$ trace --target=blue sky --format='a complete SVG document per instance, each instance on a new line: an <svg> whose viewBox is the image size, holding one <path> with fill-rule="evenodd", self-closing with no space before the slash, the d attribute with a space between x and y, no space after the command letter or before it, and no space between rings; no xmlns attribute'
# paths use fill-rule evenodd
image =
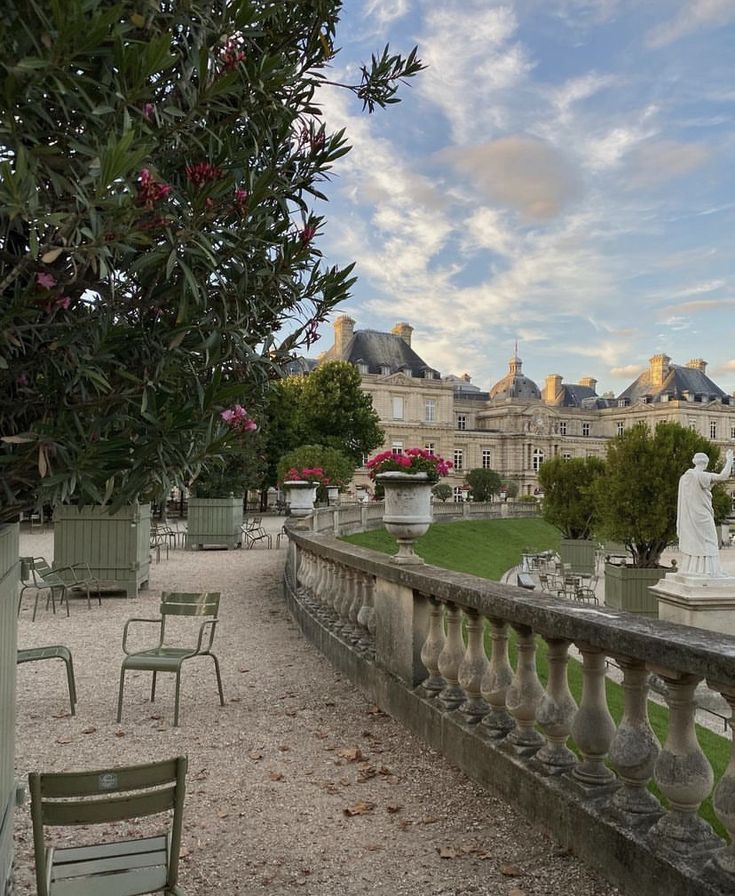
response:
<svg viewBox="0 0 735 896"><path fill-rule="evenodd" d="M319 243L329 264L356 261L359 280L349 301L339 310L356 318L358 328L389 329L401 319L414 326L414 348L444 374L469 372L476 384L486 389L504 374L517 338L525 373L540 383L548 373L560 373L568 383L587 375L598 378L598 391L620 391L646 366L649 356L664 351L679 365L699 356L709 362L708 373L728 392L735 390L735 279L733 256L735 225L735 0L385 0L345 0L333 78L358 80L358 66L389 41L392 49L406 52L415 44L428 68L402 90L402 103L368 117L348 92L329 87L321 94L328 128L346 127L355 149L338 164L328 192L327 223ZM332 338L330 325L312 351L329 348Z"/></svg>

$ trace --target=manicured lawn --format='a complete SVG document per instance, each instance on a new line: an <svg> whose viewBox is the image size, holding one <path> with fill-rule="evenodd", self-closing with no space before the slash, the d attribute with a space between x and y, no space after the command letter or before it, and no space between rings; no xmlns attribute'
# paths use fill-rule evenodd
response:
<svg viewBox="0 0 735 896"><path fill-rule="evenodd" d="M558 530L539 519L509 519L505 520L466 521L432 525L427 534L416 542L416 552L430 564L498 581L506 571L519 563L524 549L545 550L558 548L560 537ZM716 734L708 729L697 726L698 741L714 769L715 781L719 781L729 762L732 748L730 739ZM348 536L343 540L391 555L397 552L396 541L383 529ZM661 743L665 743L668 721L668 709L649 702L650 723ZM608 707L617 724L623 716L623 693L621 685L607 679ZM569 663L569 687L577 702L581 701L582 683L582 666L573 658ZM540 636L537 640L537 670L544 686L548 677L547 648ZM710 798L702 806L700 813L723 838L726 833L714 814ZM515 667L515 638L511 637L511 662ZM486 630L486 652L490 653L490 637ZM649 788L660 797L654 784Z"/></svg>
<svg viewBox="0 0 735 896"><path fill-rule="evenodd" d="M426 535L416 542L416 551L427 563L456 571L470 573L485 578L497 580L509 569L520 562L521 555L526 548L540 551L558 549L560 540L559 530L540 519L462 521L432 525ZM343 540L384 553L397 554L397 543L385 530L381 529L347 536Z"/></svg>

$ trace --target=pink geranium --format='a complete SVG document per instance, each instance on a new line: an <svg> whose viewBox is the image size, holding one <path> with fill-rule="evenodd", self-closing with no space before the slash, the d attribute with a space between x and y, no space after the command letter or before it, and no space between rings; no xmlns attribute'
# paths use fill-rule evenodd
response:
<svg viewBox="0 0 735 896"><path fill-rule="evenodd" d="M404 454L391 451L382 452L367 461L366 465L368 469L370 478L374 479L378 474L390 472L419 473L426 473L430 482L436 482L443 476L447 475L453 466L452 462L421 448L407 448Z"/></svg>

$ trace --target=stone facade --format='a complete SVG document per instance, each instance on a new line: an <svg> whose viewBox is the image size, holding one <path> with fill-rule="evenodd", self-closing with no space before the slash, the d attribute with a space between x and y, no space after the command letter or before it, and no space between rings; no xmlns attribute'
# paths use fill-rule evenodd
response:
<svg viewBox="0 0 735 896"><path fill-rule="evenodd" d="M517 481L520 495L532 495L538 492L537 470L542 462L555 456L580 457L605 455L607 440L641 420L653 428L659 421L674 421L694 429L723 448L735 443L735 400L706 376L706 362L697 358L682 366L673 364L666 354L652 356L649 368L617 397L611 393L597 394L597 379L585 376L576 384L565 383L561 374L548 374L541 388L524 374L517 350L509 360L507 373L487 392L474 386L468 374L442 376L418 355L412 345L412 326L399 322L390 333L355 329L355 321L343 314L334 322L335 343L318 361L339 359L351 362L361 371L363 389L370 394L386 435L384 448L427 447L455 462L455 472L446 480L459 495L466 470L485 466L498 471L503 479ZM355 485L370 484L363 468L355 475Z"/></svg>

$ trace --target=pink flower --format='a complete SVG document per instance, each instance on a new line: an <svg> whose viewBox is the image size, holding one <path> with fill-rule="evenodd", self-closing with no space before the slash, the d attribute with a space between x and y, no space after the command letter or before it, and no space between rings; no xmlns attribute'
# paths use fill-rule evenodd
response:
<svg viewBox="0 0 735 896"><path fill-rule="evenodd" d="M153 104L148 102L143 105L143 114L145 118L149 120L153 120L155 108Z"/></svg>
<svg viewBox="0 0 735 896"><path fill-rule="evenodd" d="M221 169L209 162L200 162L186 167L185 172L188 180L196 186L200 186L209 181L215 180L222 176Z"/></svg>
<svg viewBox="0 0 735 896"><path fill-rule="evenodd" d="M67 296L62 296L57 298L55 302L56 306L66 310L68 309L71 303L71 299Z"/></svg>
<svg viewBox="0 0 735 896"><path fill-rule="evenodd" d="M139 175L138 200L150 209L154 203L168 196L171 190L170 185L154 181L153 177L149 169L142 168Z"/></svg>
<svg viewBox="0 0 735 896"><path fill-rule="evenodd" d="M44 288L49 289L53 288L57 282L55 278L51 274L47 273L39 273L37 276L36 281L38 285Z"/></svg>
<svg viewBox="0 0 735 896"><path fill-rule="evenodd" d="M311 242L316 233L317 227L311 224L307 224L301 231L299 236L302 243L306 245Z"/></svg>
<svg viewBox="0 0 735 896"><path fill-rule="evenodd" d="M236 404L232 407L221 412L220 416L234 431L241 432L251 432L257 430L257 424L240 404Z"/></svg>
<svg viewBox="0 0 735 896"><path fill-rule="evenodd" d="M318 322L313 319L308 321L304 329L304 339L306 347L309 348L312 344L320 339L320 336L317 331Z"/></svg>
<svg viewBox="0 0 735 896"><path fill-rule="evenodd" d="M17 385L22 387L30 385L30 380L27 374L24 372L17 377L16 381Z"/></svg>

